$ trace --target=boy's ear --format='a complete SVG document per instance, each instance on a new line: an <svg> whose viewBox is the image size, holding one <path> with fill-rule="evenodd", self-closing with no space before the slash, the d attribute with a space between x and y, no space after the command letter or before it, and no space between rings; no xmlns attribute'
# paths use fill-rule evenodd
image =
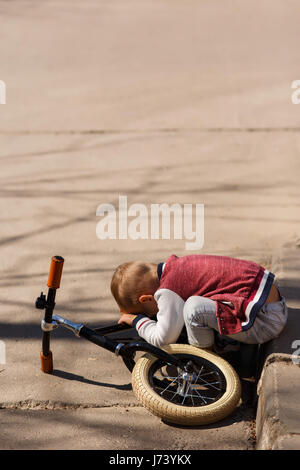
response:
<svg viewBox="0 0 300 470"><path fill-rule="evenodd" d="M142 294L139 298L139 302L142 303L148 302L153 300L153 295L147 294Z"/></svg>

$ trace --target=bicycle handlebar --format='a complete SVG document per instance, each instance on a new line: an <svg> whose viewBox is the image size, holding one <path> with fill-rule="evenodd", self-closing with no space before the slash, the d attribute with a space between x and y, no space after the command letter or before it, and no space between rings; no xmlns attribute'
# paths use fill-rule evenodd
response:
<svg viewBox="0 0 300 470"><path fill-rule="evenodd" d="M65 259L60 256L53 256L51 260L50 268L47 286L50 288L57 289L60 287L60 284L62 273L63 268L64 260Z"/></svg>
<svg viewBox="0 0 300 470"><path fill-rule="evenodd" d="M47 301L42 293L41 296L37 301L36 306L39 308L45 308L44 321L47 323L52 323L52 316L55 305L55 301L56 291L60 286L61 277L63 268L64 260L61 256L52 256L51 261L49 275L47 285L49 288L48 292ZM47 373L51 373L53 369L53 360L52 353L50 349L50 332L43 331L42 344L42 350L40 355L41 361L41 368L43 372Z"/></svg>

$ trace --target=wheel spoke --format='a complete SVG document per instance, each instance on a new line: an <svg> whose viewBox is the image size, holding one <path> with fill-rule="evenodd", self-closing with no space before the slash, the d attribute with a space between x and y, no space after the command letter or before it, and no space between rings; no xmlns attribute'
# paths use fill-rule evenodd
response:
<svg viewBox="0 0 300 470"><path fill-rule="evenodd" d="M203 402L204 400L205 405L207 403L203 396L195 389L195 390L197 394L202 400Z"/></svg>
<svg viewBox="0 0 300 470"><path fill-rule="evenodd" d="M208 382L203 379L200 376L199 379L200 380L208 386L213 386L211 387L219 391L221 390L221 388L215 387L214 384L218 384L220 383L219 381L215 382Z"/></svg>
<svg viewBox="0 0 300 470"><path fill-rule="evenodd" d="M168 389L173 383L177 381L178 377L177 377L163 390L162 391L160 394L161 394L168 390Z"/></svg>
<svg viewBox="0 0 300 470"><path fill-rule="evenodd" d="M171 403L175 403L178 405L192 407L206 406L218 400L222 395L223 383L218 369L214 370L214 365L200 358L193 358L193 372L188 372L177 367L178 375L174 377L175 369L167 369L163 362L157 363L157 367L153 371L153 389L163 398ZM186 359L186 363L191 361L190 357Z"/></svg>
<svg viewBox="0 0 300 470"><path fill-rule="evenodd" d="M177 389L170 400L170 401L174 401L173 400L178 393L178 391Z"/></svg>
<svg viewBox="0 0 300 470"><path fill-rule="evenodd" d="M202 377L206 375L215 374L217 373L214 371L210 371L212 372L207 372L203 374L202 373Z"/></svg>

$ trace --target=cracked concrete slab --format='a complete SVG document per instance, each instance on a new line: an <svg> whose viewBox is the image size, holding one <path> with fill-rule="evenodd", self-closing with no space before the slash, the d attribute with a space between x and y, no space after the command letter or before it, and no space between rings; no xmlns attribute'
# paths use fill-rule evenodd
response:
<svg viewBox="0 0 300 470"><path fill-rule="evenodd" d="M160 262L172 253L186 255L184 240L97 240L96 235L96 207L103 202L117 204L119 194L127 194L129 203L205 203L205 244L203 252L249 258L269 266L281 242L298 238L300 117L297 106L290 104L291 82L296 75L299 5L293 0L286 9L284 1L275 4L269 0L247 2L238 8L236 0L186 3L168 0L154 3L150 1L82 2L57 1L43 2L17 0L13 2L0 2L1 29L0 38L1 77L7 83L7 104L0 107L0 211L1 217L0 336L6 345L6 364L0 374L1 388L1 448L47 448L44 438L45 431L51 436L49 448L117 448L121 446L153 448L253 448L253 412L239 408L234 415L213 427L191 430L167 427L138 405L130 388L130 375L119 358L65 332L53 332L54 375L46 376L40 372L39 355L41 346L40 313L34 309L34 300L46 286L50 257L56 253L66 259L61 287L57 296L57 313L92 326L117 321L119 314L109 292L110 277L116 265L132 259Z"/></svg>
<svg viewBox="0 0 300 470"><path fill-rule="evenodd" d="M183 450L236 449L240 450L252 448L252 438L249 425L241 422L233 423L224 420L221 426L210 426L185 430L180 427L171 427L159 421L142 408L122 407L112 407L102 409L54 410L0 410L1 428L0 445L1 449L60 449L124 450Z"/></svg>
<svg viewBox="0 0 300 470"><path fill-rule="evenodd" d="M299 447L299 429L300 407L298 396L300 384L300 367L292 363L275 361L267 366L262 378L259 393L259 398L257 422L257 433L258 439L257 448L261 450L289 449L289 444L293 442L291 449L295 449L295 443L298 442L297 446Z"/></svg>

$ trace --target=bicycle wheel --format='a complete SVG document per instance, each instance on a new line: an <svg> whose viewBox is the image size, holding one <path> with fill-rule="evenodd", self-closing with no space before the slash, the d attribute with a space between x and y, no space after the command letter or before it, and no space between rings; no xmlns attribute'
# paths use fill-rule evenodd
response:
<svg viewBox="0 0 300 470"><path fill-rule="evenodd" d="M132 373L132 385L134 393L139 401L152 413L167 422L189 426L209 424L221 420L230 414L236 408L241 396L241 387L239 379L235 371L229 363L215 354L186 344L174 344L162 348L167 352L178 357L185 364L189 364L189 372L174 366L169 365L149 354L145 355L137 361Z"/></svg>

